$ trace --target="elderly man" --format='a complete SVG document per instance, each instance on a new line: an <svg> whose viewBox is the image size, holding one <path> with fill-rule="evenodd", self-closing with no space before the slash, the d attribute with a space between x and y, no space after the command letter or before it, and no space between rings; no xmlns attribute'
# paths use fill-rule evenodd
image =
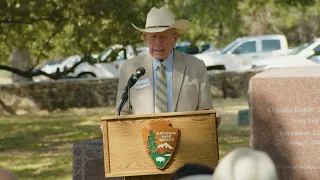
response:
<svg viewBox="0 0 320 180"><path fill-rule="evenodd" d="M127 61L122 65L120 75L117 98L117 106L121 101L121 96L124 89L131 74L135 73L137 68L141 67L145 68L145 73L130 90L130 111L133 114L148 114L168 112L191 111L213 109L212 98L210 91L210 86L208 82L207 71L204 62L193 56L175 51L174 48L180 34L188 31L191 27L191 23L187 20L181 20L175 21L173 16L166 8L162 7L158 9L154 7L148 12L145 29L142 29L132 24L134 28L142 32L144 40L148 45L149 49L149 53L141 55ZM128 102L124 107L122 113L129 113Z"/></svg>

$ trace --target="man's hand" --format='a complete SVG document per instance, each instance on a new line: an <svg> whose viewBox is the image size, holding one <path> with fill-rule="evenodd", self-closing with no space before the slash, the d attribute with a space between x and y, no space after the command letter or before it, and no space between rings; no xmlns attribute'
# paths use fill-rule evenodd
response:
<svg viewBox="0 0 320 180"><path fill-rule="evenodd" d="M221 122L221 117L217 112L216 115L217 128L219 128L219 126Z"/></svg>

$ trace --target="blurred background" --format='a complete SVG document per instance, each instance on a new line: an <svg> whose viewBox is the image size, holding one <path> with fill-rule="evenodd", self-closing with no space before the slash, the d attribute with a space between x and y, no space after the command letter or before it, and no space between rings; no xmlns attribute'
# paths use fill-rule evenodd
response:
<svg viewBox="0 0 320 180"><path fill-rule="evenodd" d="M69 69L87 55L92 55L77 66L72 70L53 79L94 77L117 77L119 68L125 59L131 58L147 51L141 33L132 28L131 23L135 23L138 27L144 27L147 12L154 6L158 7L165 6L176 15L176 19L189 19L194 26L190 32L181 36L176 49L189 54L193 54L205 61L209 69L233 71L244 71L253 68L263 68L289 65L285 59L283 63L277 64L260 60L271 56L286 55L296 55L309 45L314 45L298 58L294 57L298 65L313 64L302 60L310 59L318 64L319 47L318 42L314 43L320 34L320 4L318 0L233 0L229 1L219 0L154 0L150 1L144 0L124 0L120 1L102 0L81 0L77 1L49 0L2 0L0 4L1 9L0 30L0 51L1 55L0 68L18 73L28 80L39 81L52 79L42 73L40 77L38 71L42 71L48 74L60 73ZM14 67L24 72L19 72L4 66ZM19 77L13 77L13 81L20 81ZM89 67L98 62L100 64ZM281 37L271 35L281 35Z"/></svg>

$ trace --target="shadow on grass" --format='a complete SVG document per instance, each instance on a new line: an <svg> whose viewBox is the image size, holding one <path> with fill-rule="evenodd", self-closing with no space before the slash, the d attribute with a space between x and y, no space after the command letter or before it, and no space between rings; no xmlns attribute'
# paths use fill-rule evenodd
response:
<svg viewBox="0 0 320 180"><path fill-rule="evenodd" d="M42 167L41 170L34 168L26 168L19 170L17 170L15 171L16 175L22 179L27 179L38 180L44 179L49 180L53 180L60 179L64 178L68 176L71 178L71 174L68 170L67 172L63 164L61 164L62 162L65 163L62 159L57 159L61 162L48 166Z"/></svg>
<svg viewBox="0 0 320 180"><path fill-rule="evenodd" d="M71 144L76 141L89 138L101 138L102 136L99 125L79 125L79 123L74 120L55 120L53 121L46 121L18 124L1 124L0 128L0 132L9 132L7 137L1 136L0 141L0 152L10 150L19 149L37 151L41 152L42 151L49 148L54 151L56 147L66 144Z"/></svg>
<svg viewBox="0 0 320 180"><path fill-rule="evenodd" d="M0 166L10 170L17 174L22 179L42 180L45 179L56 179L63 180L72 178L72 143L80 141L90 139L102 138L102 133L100 127L100 116L83 115L65 115L67 116L53 114L49 116L30 115L26 116L6 116L0 117Z"/></svg>

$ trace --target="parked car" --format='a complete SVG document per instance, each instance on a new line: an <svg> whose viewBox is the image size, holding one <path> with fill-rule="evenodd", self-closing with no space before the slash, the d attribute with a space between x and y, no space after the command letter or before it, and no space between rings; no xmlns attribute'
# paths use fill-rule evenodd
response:
<svg viewBox="0 0 320 180"><path fill-rule="evenodd" d="M182 52L188 54L195 54L199 53L199 51L198 47L197 47L193 45L192 44L192 43L188 41L186 41L182 42L176 43L175 48L176 51Z"/></svg>
<svg viewBox="0 0 320 180"><path fill-rule="evenodd" d="M286 37L282 35L263 35L259 36L251 36L239 38L234 41L223 48L222 50L218 51L207 52L196 54L195 56L204 61L209 71L210 70L214 69L216 70L239 71L244 71L250 69L252 63L255 59L259 59L264 57L277 56L282 54L286 54L289 52Z"/></svg>
<svg viewBox="0 0 320 180"><path fill-rule="evenodd" d="M120 70L121 65L126 61L124 60L130 59L136 56L137 55L132 45L128 45L124 47L123 45L114 45L110 47L105 51L99 55L104 64L106 63L113 66L118 70Z"/></svg>
<svg viewBox="0 0 320 180"><path fill-rule="evenodd" d="M34 67L32 71L34 72L34 73L44 69L51 69L49 68L57 66L60 62L61 63L62 60L51 60L47 61L44 61L40 63L35 67Z"/></svg>
<svg viewBox="0 0 320 180"><path fill-rule="evenodd" d="M296 55L303 56L316 62L320 64L320 38L318 38L308 43L306 43L292 50L292 52L288 54L290 55Z"/></svg>
<svg viewBox="0 0 320 180"><path fill-rule="evenodd" d="M226 46L220 51L216 53L227 54L246 55L246 57L256 58L260 58L266 56L270 56L270 52L272 55L279 54L287 54L288 52L288 46L286 37L283 35L262 35L258 36L252 36L242 37L237 39Z"/></svg>
<svg viewBox="0 0 320 180"><path fill-rule="evenodd" d="M101 78L110 78L119 77L119 72L115 65L110 63L98 63L92 64L92 65L87 62L83 62L77 66L73 72L68 74L67 77L70 78L96 78L94 77ZM61 63L59 68L63 70L66 69L70 69L75 64L80 61L82 57L79 55L75 55L69 57L64 61Z"/></svg>
<svg viewBox="0 0 320 180"><path fill-rule="evenodd" d="M205 51L209 52L214 50L214 44L210 43L208 43L200 42L200 48L195 44L192 43L188 41L184 41L182 42L176 43L175 48L177 51L192 55L200 53Z"/></svg>
<svg viewBox="0 0 320 180"><path fill-rule="evenodd" d="M214 44L212 43L206 43L202 42L200 43L201 47L201 51L200 49L201 52L200 53L210 52L217 51L217 49L216 49Z"/></svg>
<svg viewBox="0 0 320 180"><path fill-rule="evenodd" d="M262 70L274 67L290 67L311 66L316 66L320 65L320 38L319 38L307 43L306 43L292 50L292 52L287 55L285 55L269 58L263 58L256 61L252 64L252 69L262 69Z"/></svg>
<svg viewBox="0 0 320 180"><path fill-rule="evenodd" d="M138 55L144 54L149 52L149 47L145 46L143 47L137 47L136 52L137 56Z"/></svg>
<svg viewBox="0 0 320 180"><path fill-rule="evenodd" d="M76 68L73 73L68 74L69 77L80 78L95 78L93 77L102 78L110 78L119 77L120 73L120 69L121 65L125 62L126 59L129 59L135 56L134 48L130 45L129 45L125 47L121 45L113 45L103 52L98 55L93 55L94 58L100 58L101 62L100 63L96 63L92 65L87 62L82 63L76 67ZM80 61L81 57L79 56L71 56L62 63L60 68L66 68L68 69L72 67L75 63Z"/></svg>
<svg viewBox="0 0 320 180"><path fill-rule="evenodd" d="M84 62L78 65L72 73L67 74L65 78L110 78L119 77L120 73L119 69L126 59L134 57L135 53L132 46L128 46L124 47L121 45L114 45L99 54L93 54L92 57L95 58L100 58L101 62L100 63L90 64L88 62ZM52 66L43 67L41 70L50 74L57 72L58 70L61 72L65 70L70 69L75 64L81 60L82 56L78 55L74 55L67 58L60 63ZM50 80L48 77L41 76L37 77L33 77L34 81L39 81Z"/></svg>
<svg viewBox="0 0 320 180"><path fill-rule="evenodd" d="M41 70L41 71L45 72L49 74L55 73L57 69L60 65L60 63L64 60L50 60L48 61L44 61L36 66L33 70L32 69L33 73L35 73ZM46 81L52 80L49 77L41 75L37 76L35 76L33 77L33 81L37 82Z"/></svg>

